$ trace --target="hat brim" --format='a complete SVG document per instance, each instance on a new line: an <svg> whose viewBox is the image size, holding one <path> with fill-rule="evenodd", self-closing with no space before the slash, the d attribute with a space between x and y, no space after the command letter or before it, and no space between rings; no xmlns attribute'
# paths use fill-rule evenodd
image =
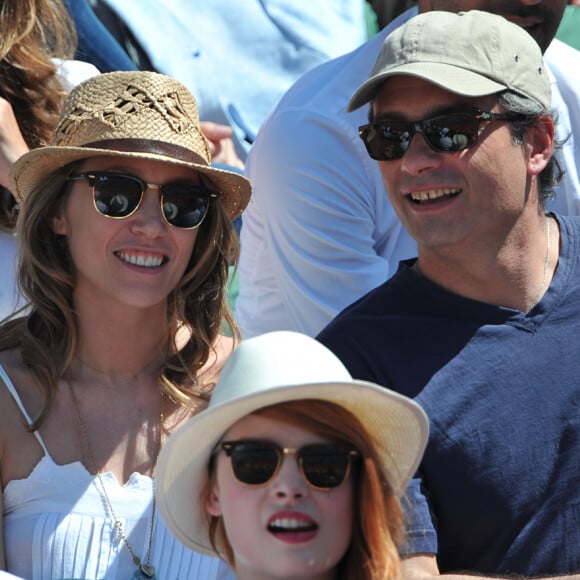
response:
<svg viewBox="0 0 580 580"><path fill-rule="evenodd" d="M355 92L347 104L347 112L351 112L357 109L373 100L383 84L388 78L398 75L417 77L440 87L450 92L469 97L475 97L493 94L510 88L476 72L464 69L454 65L434 62L417 62L403 65L386 70L375 75L363 83Z"/></svg>
<svg viewBox="0 0 580 580"><path fill-rule="evenodd" d="M313 399L330 401L350 411L358 418L369 433L382 435L377 438L378 452L388 471L395 493L402 494L418 466L428 439L428 423L425 414L417 404L402 396L372 383L354 380L345 382L287 385L273 388L228 401L210 408L190 419L169 437L160 454L155 475L157 504L161 515L169 529L181 543L190 549L204 554L217 555L209 542L207 509L200 501L201 493L208 480L208 467L212 451L230 427L243 417L261 408L282 402L304 399ZM224 557L223 546L218 546L218 556Z"/></svg>
<svg viewBox="0 0 580 580"><path fill-rule="evenodd" d="M70 163L84 159L103 156L107 157L140 159L160 161L170 164L190 168L209 177L216 186L218 197L230 219L233 220L240 215L247 205L251 195L251 186L249 181L240 174L206 165L182 160L152 152L114 151L116 150L84 147L47 146L32 150L22 157L13 165L10 176L12 186L12 190L19 201L25 201L31 192L40 186L47 176Z"/></svg>

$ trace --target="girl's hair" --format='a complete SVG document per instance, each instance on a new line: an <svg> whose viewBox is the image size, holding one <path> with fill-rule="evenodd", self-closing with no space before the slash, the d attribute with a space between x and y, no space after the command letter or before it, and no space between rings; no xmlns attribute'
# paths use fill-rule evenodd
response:
<svg viewBox="0 0 580 580"><path fill-rule="evenodd" d="M78 339L77 324L73 306L73 292L75 285L75 271L71 261L66 237L55 234L52 228L52 218L65 201L69 188L67 179L79 166L81 161L68 165L49 176L39 188L32 192L19 217L20 259L18 279L20 290L29 303L0 326L0 351L19 347L25 365L30 369L42 393L43 407L30 428L37 429L46 415L59 380L65 376L73 359ZM240 338L228 305L227 284L230 265L237 260L239 249L235 230L220 203L215 201L199 229L189 264L179 284L168 297L166 330L171 342L168 346L168 354L159 372L160 383L168 395L182 404L207 402L209 385L199 385L196 373L208 360L215 341L225 323L233 337ZM176 332L182 325L190 331L187 343L179 350L175 342Z"/></svg>
<svg viewBox="0 0 580 580"><path fill-rule="evenodd" d="M338 566L338 579L343 580L374 580L395 579L400 577L400 561L398 548L403 538L404 517L401 505L389 482L389 476L378 453L375 439L351 412L333 402L318 400L299 400L276 404L256 411L252 414L271 418L280 422L300 426L316 434L353 445L362 454L357 469L353 470L355 481L354 521L351 544ZM235 568L235 555L229 542L222 518L208 515L210 540L214 550L219 553L225 550L224 556L230 565ZM213 459L209 467L209 477L200 499L206 506L215 476Z"/></svg>
<svg viewBox="0 0 580 580"><path fill-rule="evenodd" d="M23 137L30 149L47 143L57 120L65 93L57 75L57 69L51 58L70 59L74 56L77 40L74 24L61 0L4 0L0 6L0 95L10 102ZM9 229L15 229L15 200L4 191L0 199L0 226Z"/></svg>

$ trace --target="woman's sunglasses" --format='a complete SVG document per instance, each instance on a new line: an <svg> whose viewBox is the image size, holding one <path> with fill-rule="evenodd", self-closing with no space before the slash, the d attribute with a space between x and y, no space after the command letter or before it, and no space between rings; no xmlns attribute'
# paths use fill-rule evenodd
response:
<svg viewBox="0 0 580 580"><path fill-rule="evenodd" d="M285 455L295 455L301 472L308 485L319 490L325 490L338 487L346 480L350 472L353 459L359 455L358 451L350 446L338 444L309 444L298 449L290 448L284 448L272 442L257 440L224 441L219 445L231 460L232 471L239 482L249 485L264 485L274 478L280 469Z"/></svg>
<svg viewBox="0 0 580 580"><path fill-rule="evenodd" d="M513 121L524 118L522 114L514 113L493 113L479 110L472 113L452 113L438 116L425 120L410 122L398 119L381 119L359 127L359 136L363 140L370 158L381 161L390 161L402 158L408 149L413 138L416 133L421 133L429 146L437 152L457 152L474 146L477 142L480 123L498 121Z"/></svg>
<svg viewBox="0 0 580 580"><path fill-rule="evenodd" d="M162 215L168 224L177 228L188 229L197 228L203 221L209 210L211 199L216 198L217 194L204 185L185 181L177 181L162 185L150 184L135 176L119 173L94 171L68 177L69 181L87 180L92 189L94 206L101 215L115 219L123 219L132 215L139 207L147 189L159 189Z"/></svg>

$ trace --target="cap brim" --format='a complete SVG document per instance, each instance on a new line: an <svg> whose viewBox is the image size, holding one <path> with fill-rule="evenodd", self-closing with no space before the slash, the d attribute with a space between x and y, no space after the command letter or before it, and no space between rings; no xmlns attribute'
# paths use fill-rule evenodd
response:
<svg viewBox="0 0 580 580"><path fill-rule="evenodd" d="M417 77L436 85L450 92L470 97L475 97L493 94L507 89L508 87L475 72L452 65L434 62L418 62L402 65L379 73L365 81L355 92L347 104L347 111L351 112L357 109L373 100L383 84L388 78L398 75Z"/></svg>
<svg viewBox="0 0 580 580"><path fill-rule="evenodd" d="M231 221L239 216L248 204L251 194L251 186L249 181L240 174L206 165L181 160L155 153L145 152L117 151L106 149L79 147L48 146L32 150L13 164L10 176L12 191L18 200L25 201L30 193L41 185L48 175L73 162L88 158L100 156L154 160L190 168L209 177L216 186L218 197Z"/></svg>
<svg viewBox="0 0 580 580"><path fill-rule="evenodd" d="M208 465L212 451L227 430L237 421L258 409L281 402L304 399L328 400L348 409L360 420L369 433L381 433L377 441L379 455L385 463L394 489L397 494L403 493L410 479L416 471L427 442L428 424L425 414L417 404L402 396L371 383L360 381L345 383L323 383L283 386L252 394L211 407L189 420L170 437L162 449L156 469L156 499L161 515L169 529L182 544L195 551L206 554L217 555L210 544L208 534L208 516L204 505L200 505L200 495L208 479Z"/></svg>

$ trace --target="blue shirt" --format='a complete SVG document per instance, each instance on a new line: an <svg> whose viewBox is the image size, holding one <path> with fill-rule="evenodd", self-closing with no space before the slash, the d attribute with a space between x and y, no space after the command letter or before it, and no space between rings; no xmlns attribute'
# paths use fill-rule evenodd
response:
<svg viewBox="0 0 580 580"><path fill-rule="evenodd" d="M198 102L201 120L231 125L234 130L233 137L239 157L244 159L263 121L286 91L302 74L329 59L353 50L366 40L364 1L357 0L162 0L106 0L107 4L123 19L147 54L156 70L177 78L192 92Z"/></svg>
<svg viewBox="0 0 580 580"><path fill-rule="evenodd" d="M561 231L561 251L555 276L543 299L528 313L475 301L453 294L424 278L404 263L394 277L343 311L321 333L318 338L341 358L355 378L377 382L417 399L430 417L430 439L418 476L424 495L412 493L413 508L409 531L413 553L436 553L441 573L465 570L489 574L515 574L529 576L579 573L580 564L580 219L558 217Z"/></svg>

